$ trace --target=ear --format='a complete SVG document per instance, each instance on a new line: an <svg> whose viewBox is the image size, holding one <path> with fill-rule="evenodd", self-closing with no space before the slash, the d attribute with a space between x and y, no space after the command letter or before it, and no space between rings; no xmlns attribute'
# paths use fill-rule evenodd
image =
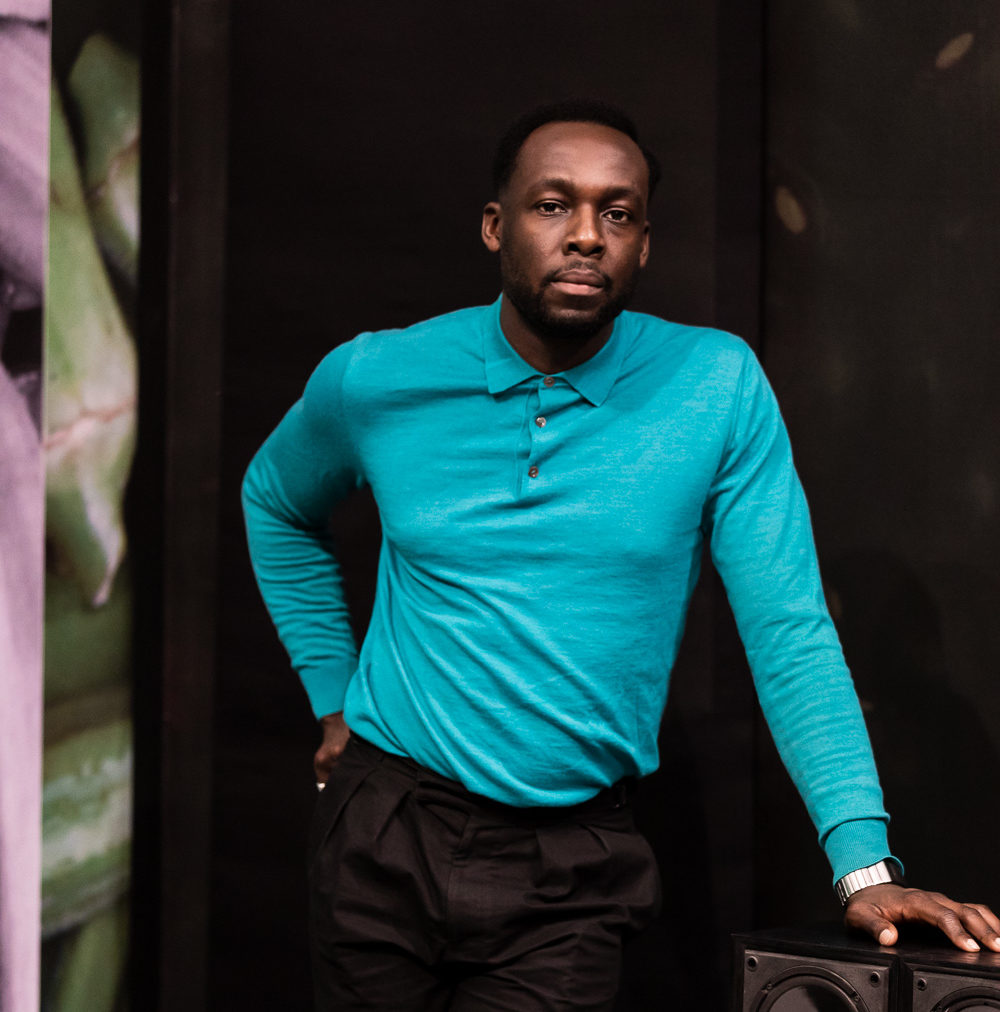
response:
<svg viewBox="0 0 1000 1012"><path fill-rule="evenodd" d="M485 205L483 212L481 236L485 246L492 252L498 252L501 244L501 219L502 215L500 202L492 201Z"/></svg>
<svg viewBox="0 0 1000 1012"><path fill-rule="evenodd" d="M644 224L643 238L639 261L640 269L645 268L647 262L649 257L650 247L650 224L648 219Z"/></svg>

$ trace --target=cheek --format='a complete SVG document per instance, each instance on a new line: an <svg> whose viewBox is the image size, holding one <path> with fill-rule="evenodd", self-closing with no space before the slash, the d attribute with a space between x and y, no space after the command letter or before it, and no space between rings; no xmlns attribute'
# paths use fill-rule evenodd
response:
<svg viewBox="0 0 1000 1012"><path fill-rule="evenodd" d="M508 235L501 245L501 256L509 271L523 277L531 276L542 273L544 265L544 256L537 243L526 237L518 235L512 236Z"/></svg>
<svg viewBox="0 0 1000 1012"><path fill-rule="evenodd" d="M645 245L639 241L634 243L630 243L622 249L618 258L624 269L628 271L636 271L642 269L647 258L647 251Z"/></svg>

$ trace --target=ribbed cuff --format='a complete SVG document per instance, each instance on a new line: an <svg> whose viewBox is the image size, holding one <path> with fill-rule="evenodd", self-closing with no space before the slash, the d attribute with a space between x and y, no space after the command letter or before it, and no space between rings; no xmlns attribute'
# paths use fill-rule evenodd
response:
<svg viewBox="0 0 1000 1012"><path fill-rule="evenodd" d="M885 859L892 859L902 868L902 862L889 851L886 823L883 819L872 818L847 821L835 827L826 837L823 844L828 859L833 869L833 879L834 883L847 874Z"/></svg>
<svg viewBox="0 0 1000 1012"><path fill-rule="evenodd" d="M343 657L330 660L320 665L300 671L299 675L307 694L315 716L319 719L329 714L342 711L348 685L357 669L358 662L356 657Z"/></svg>

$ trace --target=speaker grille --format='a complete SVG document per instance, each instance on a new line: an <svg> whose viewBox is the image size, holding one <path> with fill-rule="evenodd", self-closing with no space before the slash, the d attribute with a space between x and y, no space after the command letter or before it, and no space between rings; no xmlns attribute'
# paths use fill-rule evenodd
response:
<svg viewBox="0 0 1000 1012"><path fill-rule="evenodd" d="M915 1012L1000 1012L1000 981L954 973L943 973L920 967L913 967L911 1009Z"/></svg>
<svg viewBox="0 0 1000 1012"><path fill-rule="evenodd" d="M883 949L864 937L852 934L839 925L819 925L734 936L733 1012L1000 1012L1000 954L983 951L973 954L950 947L944 938L914 929L907 940L897 946Z"/></svg>
<svg viewBox="0 0 1000 1012"><path fill-rule="evenodd" d="M743 991L742 1012L889 1012L886 966L882 965L832 959L812 960L806 957L746 948L743 961Z"/></svg>

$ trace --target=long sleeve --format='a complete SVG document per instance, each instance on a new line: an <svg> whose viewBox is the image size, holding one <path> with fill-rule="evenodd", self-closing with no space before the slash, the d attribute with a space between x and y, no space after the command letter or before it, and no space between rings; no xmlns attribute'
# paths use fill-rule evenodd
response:
<svg viewBox="0 0 1000 1012"><path fill-rule="evenodd" d="M350 345L342 345L329 354L312 375L303 394L254 457L243 481L243 502L251 561L264 602L306 690L316 717L341 710L347 685L357 665L357 649L353 637L339 569L328 528L329 514L336 503L364 481L351 439L349 419L343 407L343 383L351 352Z"/></svg>
<svg viewBox="0 0 1000 1012"><path fill-rule="evenodd" d="M712 557L725 585L750 664L762 709L780 754L814 822L836 878L889 856L886 832L887 815L859 702L824 600L806 501L793 464L790 446L775 398L755 358L749 352L744 362L727 445L706 509Z"/></svg>

